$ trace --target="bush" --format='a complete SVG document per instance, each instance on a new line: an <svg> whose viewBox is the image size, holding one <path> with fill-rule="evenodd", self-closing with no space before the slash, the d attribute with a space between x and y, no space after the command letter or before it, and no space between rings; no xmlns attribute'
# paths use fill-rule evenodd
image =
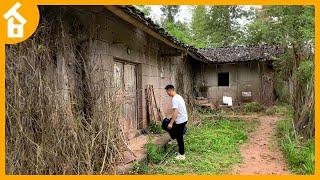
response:
<svg viewBox="0 0 320 180"><path fill-rule="evenodd" d="M161 124L157 123L151 123L148 128L149 131L154 134L160 134L164 132L164 131L161 126Z"/></svg>
<svg viewBox="0 0 320 180"><path fill-rule="evenodd" d="M243 109L244 112L248 113L259 112L263 110L263 108L259 103L255 102L250 102L252 103L248 103L244 104Z"/></svg>
<svg viewBox="0 0 320 180"><path fill-rule="evenodd" d="M148 137L148 143L144 146L146 146L147 153L147 157L146 159L147 163L156 164L160 163L162 160L164 156L164 149L157 145L153 143L152 142L151 136Z"/></svg>
<svg viewBox="0 0 320 180"><path fill-rule="evenodd" d="M276 115L274 114L281 115L285 115L287 116L292 114L292 107L288 105L284 104L278 104L272 107L267 109L265 112L267 115Z"/></svg>
<svg viewBox="0 0 320 180"><path fill-rule="evenodd" d="M312 81L312 77L314 70L314 65L313 61L309 60L305 60L304 62L303 60L295 72L295 76L296 76L299 82L305 85L310 84L311 79Z"/></svg>
<svg viewBox="0 0 320 180"><path fill-rule="evenodd" d="M131 172L133 174L144 174L148 172L149 170L149 168L147 164L142 162L143 163L140 163L136 161L135 162L134 160L133 165Z"/></svg>
<svg viewBox="0 0 320 180"><path fill-rule="evenodd" d="M274 83L274 88L275 92L276 100L277 101L285 103L289 103L290 101L290 93L289 84L289 80L284 80L284 78L278 73L276 73Z"/></svg>

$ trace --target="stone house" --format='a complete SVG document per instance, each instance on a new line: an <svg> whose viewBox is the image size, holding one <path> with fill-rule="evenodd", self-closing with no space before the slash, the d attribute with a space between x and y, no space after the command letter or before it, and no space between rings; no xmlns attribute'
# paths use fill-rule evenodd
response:
<svg viewBox="0 0 320 180"><path fill-rule="evenodd" d="M170 115L171 106L170 99L163 88L168 84L174 84L182 96L190 103L193 99L193 77L195 73L195 64L208 61L198 50L179 41L149 19L144 17L144 14L132 6L40 6L41 23L50 23L52 15L59 14L63 16L56 26L64 26L56 32L63 34L65 41L71 39L76 43L66 49L59 45L52 50L56 65L47 66L48 78L61 94L59 98L67 111L74 116L75 107L83 114L91 113L93 117L100 117L94 114L104 111L103 106L99 106L104 100L90 104L85 100L97 95L89 92L94 88L101 91L105 79L111 80L112 88L116 90L117 101L123 101L121 108L123 129L129 138L135 136L142 129L146 129L151 120L147 108L146 89L149 85L153 85L154 96L158 106L166 116ZM53 44L57 44L57 33L52 34ZM83 70L90 74L90 80L86 80ZM86 64L82 64L82 59L85 55ZM78 93L84 97L74 95Z"/></svg>
<svg viewBox="0 0 320 180"><path fill-rule="evenodd" d="M56 97L72 120L75 115L75 111L85 115L90 112L93 116L105 110L98 104L104 104L103 100L92 105L85 100L96 95L88 93L93 88L99 89L104 79L109 79L111 86L117 90L116 97L123 100L121 124L129 139L134 136L142 129L146 128L151 121L147 107L147 87L152 85L157 106L164 112L166 116L170 116L171 102L164 89L167 84L173 84L188 103L192 104L196 97L205 97L212 103L220 104L223 96L231 96L237 104L246 101L258 101L263 103L272 104L274 100L273 96L272 77L273 68L271 63L273 58L278 55L278 49L265 46L239 47L229 47L198 50L179 41L153 22L133 6L40 6L41 22L51 23L49 15L63 14L60 25L66 27L58 30L62 37L53 34L52 40L56 50L51 50L55 63L46 66L47 77L52 87L57 89L61 96ZM77 43L69 47L55 42L55 38L61 38L67 41L72 38ZM88 81L84 71L90 74L91 79ZM82 56L86 56L86 64L82 63ZM91 106L97 106L95 111L90 110ZM82 98L74 94L82 94Z"/></svg>
<svg viewBox="0 0 320 180"><path fill-rule="evenodd" d="M217 105L222 103L223 96L227 96L232 97L234 103L232 104L238 105L244 102L253 101L266 105L273 105L275 98L273 81L274 75L272 60L280 55L284 51L276 46L259 45L257 46L247 46L249 47L240 46L200 49L199 52L203 54L206 58L210 60L210 63L202 63L198 68L200 69L195 78L196 96L207 98L211 102Z"/></svg>

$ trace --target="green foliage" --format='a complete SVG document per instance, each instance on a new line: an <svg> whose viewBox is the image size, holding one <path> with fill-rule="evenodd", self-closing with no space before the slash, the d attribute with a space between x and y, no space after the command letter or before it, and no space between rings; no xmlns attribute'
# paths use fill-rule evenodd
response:
<svg viewBox="0 0 320 180"><path fill-rule="evenodd" d="M164 26L168 33L174 36L178 39L184 43L189 44L191 44L192 39L191 38L190 30L187 25L188 24L183 23L179 21L175 23L173 22L168 21L166 22L165 22Z"/></svg>
<svg viewBox="0 0 320 180"><path fill-rule="evenodd" d="M255 19L252 23L248 25L248 33L249 35L248 40L254 43L282 44L283 45L292 45L293 42L302 44L309 40L314 38L314 6L262 6L262 9L256 11L255 15L256 15Z"/></svg>
<svg viewBox="0 0 320 180"><path fill-rule="evenodd" d="M145 14L145 16L150 16L151 11L151 7L150 6L142 5L136 5L134 6Z"/></svg>
<svg viewBox="0 0 320 180"><path fill-rule="evenodd" d="M156 134L160 134L164 132L164 131L161 126L161 124L157 123L151 123L148 127L148 129L151 133Z"/></svg>
<svg viewBox="0 0 320 180"><path fill-rule="evenodd" d="M211 6L208 13L209 18L208 21L208 25L207 29L208 33L210 36L210 46L213 47L228 46L234 44L241 37L241 33L239 23L237 20L242 16L242 9L238 6Z"/></svg>
<svg viewBox="0 0 320 180"><path fill-rule="evenodd" d="M227 46L235 44L238 44L242 42L243 32L241 27L239 23L239 19L250 16L250 10L245 10L240 6L197 6L193 9L192 16L191 28L193 36L193 45L199 48L210 47L216 47Z"/></svg>
<svg viewBox="0 0 320 180"><path fill-rule="evenodd" d="M290 170L295 173L300 174L314 174L315 168L315 144L314 139L310 139L306 141L303 139L299 138L295 138L292 132L293 132L292 121L292 117L287 117L287 118L277 122L277 136L278 134L280 144L285 157L289 165Z"/></svg>
<svg viewBox="0 0 320 180"><path fill-rule="evenodd" d="M272 31L270 32L269 28L271 28L261 19L257 19L252 23L250 24L246 27L248 32L248 37L250 37L246 39L246 44L263 44L268 42L270 34Z"/></svg>
<svg viewBox="0 0 320 180"><path fill-rule="evenodd" d="M183 23L179 21L177 23L174 19L174 16L179 12L179 6L162 6L161 9L165 18L163 22L163 27L172 35L176 37L181 41L187 44L192 45L198 48L210 47L214 47L231 45L242 42L243 32L238 21L240 18L247 17L250 11L246 10L239 6L203 6L199 5L192 9L192 20L190 24Z"/></svg>
<svg viewBox="0 0 320 180"><path fill-rule="evenodd" d="M302 61L298 68L295 72L295 75L299 82L305 85L307 85L311 83L312 77L314 73L314 65L313 61L309 60L305 60L307 61Z"/></svg>
<svg viewBox="0 0 320 180"><path fill-rule="evenodd" d="M274 82L274 87L276 99L277 102L290 103L290 95L289 82L284 80L283 77L278 74L276 74Z"/></svg>
<svg viewBox="0 0 320 180"><path fill-rule="evenodd" d="M192 44L196 46L198 48L204 48L209 46L209 35L206 31L207 27L207 23L208 17L206 10L206 7L201 5L198 5L193 9L192 14L191 28L192 34Z"/></svg>
<svg viewBox="0 0 320 180"><path fill-rule="evenodd" d="M276 76L286 80L291 76L296 68L294 61L299 62L301 58L307 54L312 54L310 49L313 47L314 37L314 6L262 6L261 9L256 11L254 20L247 26L247 33L246 44L259 44L264 43L281 45L279 46L285 48L285 53L278 59L275 60L273 64L276 71Z"/></svg>
<svg viewBox="0 0 320 180"><path fill-rule="evenodd" d="M221 110L214 109L210 108L200 107L202 106L196 106L196 109L199 114L204 115L202 114L207 114L216 115L221 114Z"/></svg>
<svg viewBox="0 0 320 180"><path fill-rule="evenodd" d="M265 113L267 114L265 115L285 115L290 114L289 107L288 105L275 105L272 107L267 109Z"/></svg>
<svg viewBox="0 0 320 180"><path fill-rule="evenodd" d="M175 16L179 11L180 6L178 5L163 5L161 8L161 10L163 14L165 17L165 23L167 22L174 23L175 21L174 16L175 18Z"/></svg>
<svg viewBox="0 0 320 180"><path fill-rule="evenodd" d="M248 113L259 112L263 110L263 108L259 103L255 102L249 102L251 103L247 103L242 106L244 107L242 107L244 112Z"/></svg>
<svg viewBox="0 0 320 180"><path fill-rule="evenodd" d="M149 168L147 164L143 162L139 163L141 162L134 161L133 164L131 171L131 174L144 174L148 172L149 170Z"/></svg>
<svg viewBox="0 0 320 180"><path fill-rule="evenodd" d="M149 163L155 164L160 163L164 156L164 150L157 145L153 143L152 142L151 136L148 137L148 142L145 146L147 151L147 156L146 160L148 164Z"/></svg>

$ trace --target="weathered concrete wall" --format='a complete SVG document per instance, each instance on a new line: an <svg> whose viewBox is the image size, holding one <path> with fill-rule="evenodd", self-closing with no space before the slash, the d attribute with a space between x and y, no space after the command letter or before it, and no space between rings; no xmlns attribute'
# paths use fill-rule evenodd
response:
<svg viewBox="0 0 320 180"><path fill-rule="evenodd" d="M255 101L259 101L260 95L260 88L261 84L259 66L257 62L253 62L251 63L245 63L223 64L212 64L204 65L200 66L198 71L197 71L195 80L197 92L198 92L197 96L201 96L209 98L212 102L222 104L222 96L229 96L233 98L235 104L242 101L241 96L242 91L252 91L252 99ZM229 86L218 86L218 72L229 72Z"/></svg>
<svg viewBox="0 0 320 180"><path fill-rule="evenodd" d="M166 116L170 116L171 103L171 99L166 93L164 89L165 85L169 84L178 85L178 92L181 92L187 99L191 99L192 89L192 75L187 75L192 68L190 63L183 54L175 49L168 46L137 28L121 19L105 9L104 7L73 7L73 11L78 12L77 16L83 24L93 31L94 37L91 43L88 47L90 48L90 58L91 64L97 77L103 75L112 74L115 59L125 62L137 64L137 90L138 103L137 101L138 110L139 128L147 128L146 95L145 90L147 85L153 85L157 102L161 109L165 112Z"/></svg>

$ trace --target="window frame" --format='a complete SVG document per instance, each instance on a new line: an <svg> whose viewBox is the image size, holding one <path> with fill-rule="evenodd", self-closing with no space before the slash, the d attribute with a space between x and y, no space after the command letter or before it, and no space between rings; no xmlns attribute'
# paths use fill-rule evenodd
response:
<svg viewBox="0 0 320 180"><path fill-rule="evenodd" d="M230 73L228 72L218 72L217 75L217 86L220 87L229 87L230 85ZM228 80L227 83L221 83L224 85L220 85L222 84L218 82L221 82L218 80L222 80L220 79L221 77L219 76L223 75L223 74L228 76L227 79ZM223 84L228 84L226 85Z"/></svg>

